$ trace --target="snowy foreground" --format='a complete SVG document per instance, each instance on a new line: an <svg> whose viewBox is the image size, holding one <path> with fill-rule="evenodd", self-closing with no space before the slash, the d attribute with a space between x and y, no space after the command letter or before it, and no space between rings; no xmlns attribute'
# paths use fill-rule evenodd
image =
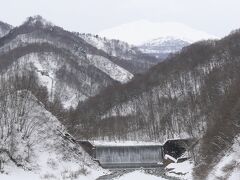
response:
<svg viewBox="0 0 240 180"><path fill-rule="evenodd" d="M103 179L102 176L110 174L112 173L110 171L102 169L98 164L94 162L88 154L84 152L84 151L79 144L74 142L70 135L68 135L61 123L49 112L44 107L44 105L37 101L37 99L27 91L17 93L17 98L14 98L17 106L23 100L25 100L25 108L30 110L22 117L35 125L31 128L35 129L28 138L23 138L21 132L15 131L16 135L14 139L17 143L13 146L15 150L14 157L23 167L17 167L15 163L4 153L0 154L0 159L4 161L4 162L1 168L0 180L39 180L46 179L71 180L75 179L82 180L88 180ZM138 170L130 172L125 172L119 176L112 178L115 180L153 180L157 179L159 180L168 179L168 177L173 177L179 179L184 179L189 180L193 179L192 174L193 164L190 160L180 163L170 163L165 169L166 171L164 177L155 176L154 173L148 174L143 170ZM216 165L208 177L209 180L219 179L220 178L232 180L240 179L240 171L239 167L240 161L240 154L239 150L240 144L240 137L237 137L232 147ZM0 141L0 149L9 146L5 141ZM9 114L6 115L10 118L12 114L16 113L14 108L9 110ZM27 99L21 99L25 93Z"/></svg>
<svg viewBox="0 0 240 180"><path fill-rule="evenodd" d="M40 102L29 91L20 91L15 93L12 100L11 96L5 98L10 102L14 102L13 107L8 109L8 114L6 114L7 119L13 119L15 114L19 113L19 110L23 109L27 109L29 110L22 114L21 118L17 119L12 129L14 133L4 141L0 141L0 149L13 149L12 156L18 164L12 160L10 156L3 152L0 154L1 166L0 180L34 180L49 179L70 180L74 179L83 180L94 180L100 178L105 175L111 174L111 172L102 168L96 163L90 157L82 148L66 131L62 124L50 112L45 109L44 105ZM160 179L160 177L144 173L143 171L136 171L131 173L123 174L120 177L116 176L115 179L135 179L139 177L146 179ZM17 128L19 124L23 120L27 120L24 126L32 129L31 134L24 136L24 131L19 131ZM5 128L4 130L4 136L5 134ZM22 166L16 166L20 164Z"/></svg>
<svg viewBox="0 0 240 180"><path fill-rule="evenodd" d="M7 154L1 153L0 156L0 160L4 162L1 168L0 180L28 180L51 179L69 179L92 180L109 172L98 166L80 146L67 136L64 128L58 120L49 112L45 109L43 104L39 103L35 97L31 93L25 92L29 94L25 100L25 107L30 110L24 114L24 119L28 119L29 125L33 130L31 134L28 138L22 138L22 133L16 131L14 150L13 158L20 163L22 167L17 167ZM5 141L0 141L0 148L6 148L10 145ZM11 118L11 115L16 113L16 108L10 109L8 117ZM20 92L16 99L16 102L22 102L21 95L24 93ZM30 125L34 123L34 127Z"/></svg>
<svg viewBox="0 0 240 180"><path fill-rule="evenodd" d="M240 178L240 136L236 138L235 137L235 141L231 148L221 159L214 168L210 174L208 178L209 180L222 179L235 180L239 180Z"/></svg>
<svg viewBox="0 0 240 180"><path fill-rule="evenodd" d="M192 164L188 161L181 163L172 163L170 164L165 168L167 173L166 172L166 177L162 177L144 173L144 171L142 170L138 170L124 175L118 178L115 178L115 180L134 180L132 179L141 180L164 180L168 179L172 177L174 178L181 179L191 180L192 178L191 174L192 172L193 164Z"/></svg>
<svg viewBox="0 0 240 180"><path fill-rule="evenodd" d="M73 158L72 160L62 161L61 159L61 155L55 152L47 151L42 153L43 149L38 152L39 157L36 162L39 166L36 170L30 171L25 171L20 168L14 167L13 164L4 169L9 173L7 174L0 174L0 179L7 180L30 180L53 179L67 179L90 180L94 180L99 178L104 175L110 174L111 172L102 169L91 161L87 155L84 162L78 162ZM182 179L189 180L194 179L192 176L193 163L190 161L186 161L181 163L171 163L165 168L166 172L166 176L162 177L156 176L151 174L147 174L142 170L138 170L124 174L118 177L114 177L113 180L163 180L170 179L166 177L171 177L178 179ZM235 180L239 179L240 175L239 162L240 164L239 140L240 138L238 138L232 147L220 161L216 165L213 171L212 171L207 179L212 180L220 178L231 180ZM231 171L225 171L227 167L233 167ZM84 167L85 171L81 171L81 167Z"/></svg>
<svg viewBox="0 0 240 180"><path fill-rule="evenodd" d="M0 174L0 179L13 180L31 180L52 179L67 179L88 180L94 180L100 177L105 174L109 174L109 172L98 169L92 170L94 169L88 168L88 173L85 175L73 175L78 171L78 167L77 165L73 163L68 163L70 164L62 164L59 166L63 166L57 170L52 170L47 167L48 166L43 166L41 172L38 173L34 172L25 171L21 169L17 168L11 169L11 173L7 175L5 174ZM181 179L191 180L192 178L191 176L192 164L188 162L183 162L185 163L173 163L168 166L167 165L167 169L171 169L166 175L169 177L175 177ZM113 178L113 180L131 180L135 179L140 180L165 180L169 178L165 178L149 174L147 174L142 170L135 170L137 171L130 172L118 177ZM61 168L66 169L66 173L60 171Z"/></svg>
<svg viewBox="0 0 240 180"><path fill-rule="evenodd" d="M129 180L133 179L140 180L165 180L164 178L158 177L151 175L146 174L140 171L135 171L133 172L122 176L122 177L115 179L118 180Z"/></svg>

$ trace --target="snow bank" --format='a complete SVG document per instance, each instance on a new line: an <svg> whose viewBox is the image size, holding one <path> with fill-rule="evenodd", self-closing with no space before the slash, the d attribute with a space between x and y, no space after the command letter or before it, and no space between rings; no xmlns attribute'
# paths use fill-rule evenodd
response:
<svg viewBox="0 0 240 180"><path fill-rule="evenodd" d="M193 179L192 174L192 172L194 164L191 161L187 160L189 161L185 161L181 163L172 163L170 164L165 168L167 171L166 175L171 177L175 177L177 178L189 180Z"/></svg>
<svg viewBox="0 0 240 180"><path fill-rule="evenodd" d="M146 174L140 171L135 171L130 173L129 173L122 176L119 178L114 179L117 180L136 180L134 179L139 180L166 180L165 178L154 176L155 175Z"/></svg>
<svg viewBox="0 0 240 180"><path fill-rule="evenodd" d="M140 146L155 145L163 145L157 142L141 141L104 141L98 140L96 141L90 141L93 145L98 146Z"/></svg>

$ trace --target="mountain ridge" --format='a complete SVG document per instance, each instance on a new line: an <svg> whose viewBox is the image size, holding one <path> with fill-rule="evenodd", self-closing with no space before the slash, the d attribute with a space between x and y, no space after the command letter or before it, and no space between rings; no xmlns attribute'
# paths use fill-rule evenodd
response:
<svg viewBox="0 0 240 180"><path fill-rule="evenodd" d="M164 22L160 23L152 22L145 20L138 20L140 21L135 21L117 26L112 28L101 31L99 33L100 36L105 37L112 39L117 39L122 40L131 44L137 45L137 46L147 42L148 41L158 38L171 37L192 43L201 40L208 39L217 38L216 36L210 35L202 31L196 30L186 25L181 23L171 22Z"/></svg>
<svg viewBox="0 0 240 180"><path fill-rule="evenodd" d="M45 61L40 61L40 56L25 56L24 62L29 64L31 62L33 66L25 66L31 69L36 67L39 71L44 69L39 69L39 63L46 68L55 67L51 71L55 74L48 80L60 83L58 87L64 87L70 90L65 89L68 95L68 99L72 98L71 91L77 93L74 104L77 105L78 101L86 98L78 98L79 95L84 97L84 94L94 94L101 89L107 86L118 82L113 78L118 78L118 80L123 82L131 78L132 74L125 70L113 62L111 56L91 45L73 33L66 31L62 28L56 26L46 22L43 18L37 16L28 18L23 24L13 29L6 35L0 39L0 52L5 60L0 63L10 63L9 59L13 58L13 61L19 61L20 56L17 58L13 57L9 52L13 52L24 55L28 55L25 52L29 53L37 51L43 54ZM111 68L107 71L103 71L102 67L95 63L87 57L91 54L95 59L102 58L105 60L108 65L115 64L114 69L111 70L112 66L105 68ZM69 86L66 84L71 83L60 79L65 78L71 74L74 85ZM55 62L55 66L45 66L44 63L51 63ZM117 76L123 77L123 79L116 77L113 73L117 70ZM58 52L53 57L50 52ZM34 59L37 59L38 63L36 64ZM68 56L64 56L64 53L69 54ZM48 60L52 57L52 62ZM62 62L57 61L62 58ZM19 63L22 67L24 63ZM40 77L45 76L40 73ZM69 61L72 57L73 61ZM46 48L48 45L49 49ZM62 84L64 81L65 85Z"/></svg>
<svg viewBox="0 0 240 180"><path fill-rule="evenodd" d="M7 34L7 33L14 27L10 25L1 21L0 22L0 38Z"/></svg>
<svg viewBox="0 0 240 180"><path fill-rule="evenodd" d="M147 54L149 54L156 57L160 57L165 58L170 54L175 53L181 51L182 48L187 46L191 44L190 43L186 41L179 39L178 39L171 37L166 37L164 38L159 38L152 40L149 41L137 47L141 50L141 51Z"/></svg>
<svg viewBox="0 0 240 180"><path fill-rule="evenodd" d="M240 98L238 89L239 89L240 76L239 72L240 64L240 31L238 30L219 40L200 41L184 48L179 52L153 67L146 73L142 75L133 77L133 80L125 84L107 88L96 96L89 99L77 107L77 118L74 118L76 124L87 129L81 129L75 128L74 131L78 131L81 136L92 139L129 140L153 140L160 142L170 138L192 138L199 139L199 143L194 150L194 156L196 164L194 171L194 177L201 179L205 179L212 168L224 152L230 148L234 140L239 134L239 119L237 113L240 108L239 104ZM93 131L99 127L99 132Z"/></svg>

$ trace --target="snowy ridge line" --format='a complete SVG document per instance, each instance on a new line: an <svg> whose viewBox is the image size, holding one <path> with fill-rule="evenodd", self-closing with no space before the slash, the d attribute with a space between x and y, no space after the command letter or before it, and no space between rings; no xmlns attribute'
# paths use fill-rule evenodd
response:
<svg viewBox="0 0 240 180"><path fill-rule="evenodd" d="M137 45L137 46L142 44L150 40L158 38L169 37L169 36L184 40L185 41L193 43L194 42L205 39L218 38L203 31L197 30L190 27L184 24L175 22L162 22L160 23L156 22L152 22L145 20L140 20L138 21L131 22L129 23L123 24L119 26L104 30L100 32L99 33L100 36L109 38L110 39L118 39L129 43L130 44Z"/></svg>
<svg viewBox="0 0 240 180"><path fill-rule="evenodd" d="M108 59L101 56L93 55L88 54L87 57L92 65L93 65L99 69L104 72L108 75L113 79L122 83L126 83L127 82L133 78L133 75L129 72L121 67L112 62Z"/></svg>
<svg viewBox="0 0 240 180"><path fill-rule="evenodd" d="M80 66L85 64L86 63L90 63L91 64L102 71L108 75L113 79L122 83L128 82L131 78L132 80L133 76L130 72L114 63L110 60L102 56L92 55L87 55L87 62L83 61L78 61L78 62ZM53 42L49 40L42 38L31 38L32 35L30 35L23 34L19 35L13 40L1 47L0 48L0 53L6 53L7 51L12 50L18 47L23 44L26 46L32 43L48 43L57 47L58 48L62 48L70 51L72 54L81 58L81 57L78 51L77 52L73 50L64 44L56 44Z"/></svg>

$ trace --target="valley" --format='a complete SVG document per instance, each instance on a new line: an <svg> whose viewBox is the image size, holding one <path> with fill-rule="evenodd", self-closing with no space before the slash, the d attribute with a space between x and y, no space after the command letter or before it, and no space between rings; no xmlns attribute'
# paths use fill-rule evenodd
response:
<svg viewBox="0 0 240 180"><path fill-rule="evenodd" d="M200 30L195 29L181 23L168 22L156 23L144 20L135 21L103 30L98 33L73 32L55 24L39 15L27 17L24 22L16 26L0 21L0 179L8 180L21 179L58 179L65 180L69 179L92 180L96 179L129 180L133 179L156 180L174 179L198 180L225 179L234 180L239 178L240 136L240 70L240 30L236 29L224 37L220 38Z"/></svg>

